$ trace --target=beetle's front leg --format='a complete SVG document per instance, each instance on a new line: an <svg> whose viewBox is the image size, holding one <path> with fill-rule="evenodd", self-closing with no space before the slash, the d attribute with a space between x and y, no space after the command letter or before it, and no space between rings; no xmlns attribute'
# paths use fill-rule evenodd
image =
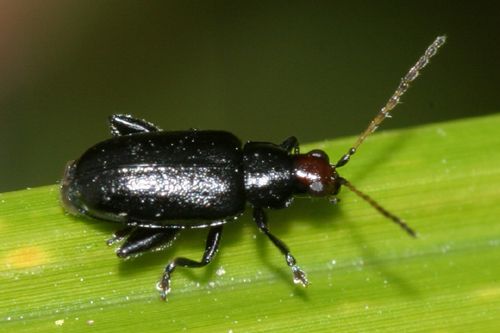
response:
<svg viewBox="0 0 500 333"><path fill-rule="evenodd" d="M293 274L293 279L295 284L301 284L305 287L309 283L305 272L296 265L296 260L289 250L285 243L272 234L269 230L267 224L267 218L263 209L259 207L255 207L253 211L253 216L254 220L257 224L258 228L266 235L281 252L285 257L286 262L289 267L291 267Z"/></svg>
<svg viewBox="0 0 500 333"><path fill-rule="evenodd" d="M280 146L288 152L291 152L296 155L300 152L298 139L294 136L290 136L281 143Z"/></svg>
<svg viewBox="0 0 500 333"><path fill-rule="evenodd" d="M207 238L205 250L202 258L199 262L194 260L182 257L175 258L167 265L163 274L162 278L158 284L157 287L160 292L162 300L165 300L167 295L170 291L170 283L171 275L177 266L192 268L202 267L210 263L213 259L217 253L220 241L222 230L223 229L222 225L210 227Z"/></svg>

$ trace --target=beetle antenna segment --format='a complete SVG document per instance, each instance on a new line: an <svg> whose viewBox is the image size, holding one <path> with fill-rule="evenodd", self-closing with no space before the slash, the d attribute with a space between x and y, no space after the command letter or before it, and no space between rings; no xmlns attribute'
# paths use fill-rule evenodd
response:
<svg viewBox="0 0 500 333"><path fill-rule="evenodd" d="M416 238L416 232L410 227L400 218L394 215L388 211L384 208L368 195L362 192L352 185L350 182L343 178L340 178L341 184L346 186L350 190L360 197L366 201L373 207L383 215L392 221L397 224L408 233L412 237Z"/></svg>
<svg viewBox="0 0 500 333"><path fill-rule="evenodd" d="M391 117L390 112L399 104L401 96L407 91L411 83L419 76L419 72L428 64L430 59L436 54L438 49L446 42L446 36L439 36L434 41L426 50L425 52L401 80L399 85L393 94L365 130L361 133L353 147L350 148L347 153L340 158L336 165L337 168L346 164L352 155L356 152L358 148L369 135L376 131L379 126L385 119Z"/></svg>

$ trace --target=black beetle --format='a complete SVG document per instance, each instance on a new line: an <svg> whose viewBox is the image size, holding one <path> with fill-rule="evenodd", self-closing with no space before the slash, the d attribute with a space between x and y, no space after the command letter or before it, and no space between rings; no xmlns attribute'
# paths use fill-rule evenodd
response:
<svg viewBox="0 0 500 333"><path fill-rule="evenodd" d="M259 228L284 255L287 265L292 269L294 282L306 286L308 281L304 272L297 266L296 261L286 245L269 231L264 209L281 209L289 206L295 195L304 194L327 197L334 203L341 186L345 186L367 201L380 212L406 230L410 235L415 236L414 231L399 218L390 213L339 175L337 169L345 165L366 137L375 130L397 104L409 85L445 41L445 37L438 37L428 48L425 53L403 78L396 91L352 147L336 164L330 164L328 155L319 149L303 154L299 153L298 139L290 137L278 145L266 142L248 142L242 146L240 140L232 134L224 131L201 131L195 130L171 132L161 130L151 123L124 115L114 115L110 117L112 138L97 144L85 152L79 159L68 163L61 187L62 202L68 212L120 223L125 227L117 232L107 244L129 237L117 251L118 257L125 257L173 242L177 235L182 229L209 228L204 254L200 262L180 257L172 260L166 267L158 286L164 300L170 289L170 276L177 266L188 267L202 267L211 262L217 252L224 224L242 214L248 202L253 208L253 218Z"/></svg>

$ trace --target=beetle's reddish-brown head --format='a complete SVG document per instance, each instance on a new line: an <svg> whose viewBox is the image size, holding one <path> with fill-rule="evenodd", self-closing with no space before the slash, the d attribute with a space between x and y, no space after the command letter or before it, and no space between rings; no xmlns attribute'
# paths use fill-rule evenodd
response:
<svg viewBox="0 0 500 333"><path fill-rule="evenodd" d="M335 196L339 191L342 183L342 179L335 170L335 166L330 164L328 155L323 150L313 150L305 154L299 154L294 157L294 174L299 190L312 196L330 196L333 200Z"/></svg>

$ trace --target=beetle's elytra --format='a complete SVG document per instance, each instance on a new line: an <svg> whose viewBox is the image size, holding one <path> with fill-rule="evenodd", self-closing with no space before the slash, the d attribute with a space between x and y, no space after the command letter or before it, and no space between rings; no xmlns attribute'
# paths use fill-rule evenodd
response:
<svg viewBox="0 0 500 333"><path fill-rule="evenodd" d="M170 289L170 278L176 267L202 267L211 262L217 252L224 224L237 218L249 203L253 210L253 218L258 227L282 253L287 264L292 269L294 282L306 286L308 282L306 275L298 266L288 247L269 230L265 210L287 208L296 195L303 195L327 197L334 203L341 187L345 186L364 199L380 212L414 236L414 231L402 220L389 212L338 174L337 169L345 165L367 136L375 130L397 104L409 85L445 41L445 37L438 37L427 49L425 53L403 78L395 92L353 146L335 164L331 164L326 153L320 150L314 150L304 154L300 153L298 141L293 135L279 144L264 142L248 142L243 144L233 134L222 131L163 131L151 123L125 115L114 115L110 117L110 126L113 137L97 144L86 151L81 157L67 164L61 188L62 204L68 212L122 224L122 226L108 242L109 244L127 237L124 243L117 251L118 257L125 257L171 243L183 229L198 228L209 228L205 251L200 261L179 257L173 259L166 267L158 286L164 300Z"/></svg>

